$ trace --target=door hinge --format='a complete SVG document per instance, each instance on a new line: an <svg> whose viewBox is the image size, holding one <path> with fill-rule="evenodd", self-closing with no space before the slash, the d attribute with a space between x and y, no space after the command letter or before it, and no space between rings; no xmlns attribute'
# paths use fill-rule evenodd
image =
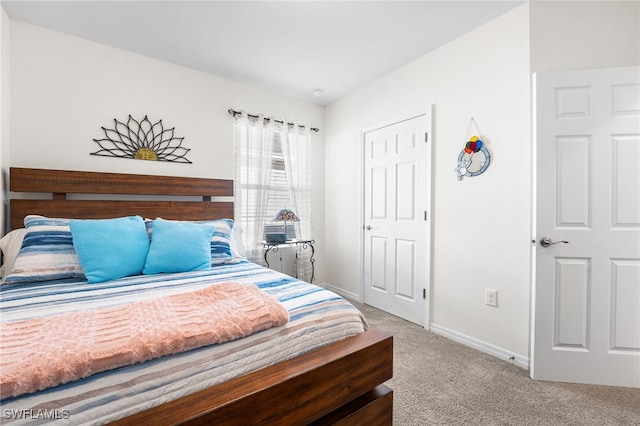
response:
<svg viewBox="0 0 640 426"><path fill-rule="evenodd" d="M426 299L426 289L423 288L423 299Z"/></svg>
<svg viewBox="0 0 640 426"><path fill-rule="evenodd" d="M427 211L424 211L424 221L427 221L428 220L428 216Z"/></svg>
<svg viewBox="0 0 640 426"><path fill-rule="evenodd" d="M428 132L425 132L425 143L428 143L428 134L429 136Z"/></svg>

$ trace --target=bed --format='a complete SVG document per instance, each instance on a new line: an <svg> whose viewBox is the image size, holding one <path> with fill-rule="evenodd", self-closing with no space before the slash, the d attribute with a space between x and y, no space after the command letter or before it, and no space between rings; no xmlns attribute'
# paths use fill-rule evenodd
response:
<svg viewBox="0 0 640 426"><path fill-rule="evenodd" d="M384 383L392 377L393 344L391 335L368 327L356 308L332 292L235 257L208 270L162 274L162 281L153 275L129 276L96 284L73 278L34 283L26 281L16 286L1 284L0 298L2 321L10 322L60 313L69 306L75 311L91 308L108 309L120 306L132 299L139 303L151 302L157 297L183 296L228 282L251 284L280 302L288 312L289 320L285 325L272 327L226 343L211 345L103 372L36 392L6 398L2 402L2 424L44 424L54 420L62 424L318 424L391 424L393 393ZM175 221L205 221L233 217L233 182L227 180L19 168L10 168L10 224L12 229L22 228L28 215L53 218L104 219L134 215L144 218L162 218ZM25 199L25 193L39 194Z"/></svg>

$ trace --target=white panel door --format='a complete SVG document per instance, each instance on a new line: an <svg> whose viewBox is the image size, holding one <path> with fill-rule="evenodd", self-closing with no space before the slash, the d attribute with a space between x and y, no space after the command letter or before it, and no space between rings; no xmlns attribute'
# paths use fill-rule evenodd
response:
<svg viewBox="0 0 640 426"><path fill-rule="evenodd" d="M430 114L411 119L366 132L364 138L364 302L420 325L425 325L427 316L429 253L429 228L427 220L430 182L430 143L426 139L430 129Z"/></svg>
<svg viewBox="0 0 640 426"><path fill-rule="evenodd" d="M536 233L537 237L533 345L531 376L536 379L640 387L640 67L540 73L536 77L536 120L537 168Z"/></svg>

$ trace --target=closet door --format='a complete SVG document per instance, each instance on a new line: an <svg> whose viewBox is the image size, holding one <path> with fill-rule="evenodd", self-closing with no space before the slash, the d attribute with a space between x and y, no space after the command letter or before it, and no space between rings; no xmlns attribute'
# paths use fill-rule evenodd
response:
<svg viewBox="0 0 640 426"><path fill-rule="evenodd" d="M430 130L430 115L423 115L382 127L364 133L364 216L363 220L364 248L364 299L365 303L421 325L426 325L428 302L429 236L428 206L430 183L430 143L428 137Z"/></svg>

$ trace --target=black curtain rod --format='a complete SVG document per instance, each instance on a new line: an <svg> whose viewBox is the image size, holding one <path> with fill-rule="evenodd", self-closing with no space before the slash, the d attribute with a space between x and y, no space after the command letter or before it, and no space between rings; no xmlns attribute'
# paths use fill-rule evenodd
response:
<svg viewBox="0 0 640 426"><path fill-rule="evenodd" d="M230 109L229 108L228 112L232 117L241 116L243 112ZM277 123L284 124L285 122L281 120L277 120L266 117L262 119L266 122L268 122L272 120ZM248 117L256 119L261 118L257 115L247 114ZM310 130L314 132L319 132L319 128L317 128L311 127ZM290 126L295 126L295 124L293 123L286 123L289 127ZM298 125L299 128L304 129L305 129L305 125Z"/></svg>

